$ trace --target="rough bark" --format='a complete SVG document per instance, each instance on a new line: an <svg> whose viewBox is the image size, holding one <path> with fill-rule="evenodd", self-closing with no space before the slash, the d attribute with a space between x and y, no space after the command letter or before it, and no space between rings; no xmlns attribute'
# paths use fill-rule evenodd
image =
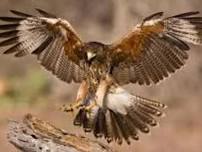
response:
<svg viewBox="0 0 202 152"><path fill-rule="evenodd" d="M73 134L68 133L65 131L58 128L57 128L49 123L36 118L30 114L27 114L22 122L12 121L9 122L8 137L9 142L15 146L18 149L24 152L114 152L112 149L105 145L101 143L82 136L77 136Z"/></svg>

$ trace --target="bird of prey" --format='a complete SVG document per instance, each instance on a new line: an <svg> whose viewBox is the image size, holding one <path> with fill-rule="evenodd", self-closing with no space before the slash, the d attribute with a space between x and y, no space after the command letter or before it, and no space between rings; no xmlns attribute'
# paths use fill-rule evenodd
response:
<svg viewBox="0 0 202 152"><path fill-rule="evenodd" d="M64 110L70 111L78 108L78 112L74 120L74 124L83 127L86 132L92 132L97 137L103 137L109 142L114 141L120 144L125 140L129 145L130 139L139 140L139 132L148 133L151 127L159 124L154 117L162 116L162 110L167 106L162 103L131 94L121 86L131 83L142 85L156 84L183 66L188 58L188 51L190 48L187 43L198 45L202 44L202 17L195 16L200 12L189 12L169 17L163 17L163 12L156 13L144 19L141 23L136 25L129 34L117 41L111 44L105 44L98 42L88 42L82 41L77 33L73 28L68 21L57 17L40 9L36 9L40 14L40 16L29 15L15 10L10 10L16 17L0 17L1 21L8 22L0 25L0 30L4 30L0 34L3 39L0 43L0 47L7 46L3 54L14 54L15 57L22 57L29 54L36 56L40 64L50 71L60 79L68 83L72 82L81 83L76 99L75 104L67 106Z"/></svg>

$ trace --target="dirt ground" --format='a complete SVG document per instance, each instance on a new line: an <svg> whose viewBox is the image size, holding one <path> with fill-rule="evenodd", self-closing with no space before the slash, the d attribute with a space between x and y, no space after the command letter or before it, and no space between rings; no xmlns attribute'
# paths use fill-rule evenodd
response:
<svg viewBox="0 0 202 152"><path fill-rule="evenodd" d="M113 143L109 145L120 152L128 151L129 152L142 152L146 151L153 152L171 152L169 151L178 152L201 152L202 146L202 127L201 114L202 116L201 108L201 104L196 104L190 108L190 105L183 106L179 108L168 108L166 114L168 115L160 120L160 126L156 128L153 128L150 135L140 135L140 141L132 142L131 146L125 143L120 146ZM0 120L0 143L1 151L12 152L18 151L6 140L7 124L10 119L20 120L26 113L31 113L42 119L50 122L61 128L65 129L70 132L83 135L88 136L93 139L95 138L90 135L83 132L81 128L75 128L72 124L72 120L73 114L69 114L63 113L57 110L58 104L50 103L49 105L40 107L36 105L34 106L29 106L18 108L13 107L5 109L1 109Z"/></svg>
<svg viewBox="0 0 202 152"><path fill-rule="evenodd" d="M130 85L125 87L132 93L160 101L167 104L166 117L159 119L160 123L160 127L153 128L150 135L140 135L140 141L134 142L130 145L124 144L120 146L113 143L109 145L120 152L176 152L202 152L202 78L202 47L191 46L190 57L185 67L174 75L158 85L147 87L141 87L137 85ZM12 145L8 143L6 136L7 130L7 124L10 119L19 120L27 113L31 113L44 120L46 120L70 132L80 134L94 138L91 134L86 134L79 128L75 128L72 124L72 119L74 114L64 114L57 109L64 103L68 103L74 99L76 90L79 86L74 84L68 85L56 79L49 73L44 71L37 64L35 60L30 57L24 58L20 60L9 56L1 56L0 59L0 152L14 152L18 151ZM167 15L174 15L178 13L195 10L202 11L202 0L182 0L178 1L174 0L105 0L102 1L98 0L62 0L58 1L52 0L15 0L1 0L0 11L0 16L6 15L10 15L9 9L15 9L31 13L34 13L34 8L41 8L56 14L60 17L66 18L75 28L85 41L93 40L100 41L107 43L117 40L123 35L144 17L158 11L165 11Z"/></svg>

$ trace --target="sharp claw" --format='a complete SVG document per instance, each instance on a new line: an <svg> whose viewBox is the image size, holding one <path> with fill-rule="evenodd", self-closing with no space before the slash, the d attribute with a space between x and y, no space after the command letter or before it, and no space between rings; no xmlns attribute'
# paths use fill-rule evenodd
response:
<svg viewBox="0 0 202 152"><path fill-rule="evenodd" d="M60 108L61 111L66 112L73 112L74 110L72 104L71 104L67 106L65 105L64 105L61 107Z"/></svg>
<svg viewBox="0 0 202 152"><path fill-rule="evenodd" d="M78 109L83 106L82 105L81 103L77 103L75 104L71 105L73 104L67 105L63 105L60 109L61 111L66 112L72 112L76 109Z"/></svg>
<svg viewBox="0 0 202 152"><path fill-rule="evenodd" d="M95 101L93 102L91 102L91 104L87 106L81 103L82 102L76 102L78 103L68 105L64 105L61 107L60 108L61 111L66 112L72 112L77 109L83 109L88 113L90 113L95 106L97 105Z"/></svg>

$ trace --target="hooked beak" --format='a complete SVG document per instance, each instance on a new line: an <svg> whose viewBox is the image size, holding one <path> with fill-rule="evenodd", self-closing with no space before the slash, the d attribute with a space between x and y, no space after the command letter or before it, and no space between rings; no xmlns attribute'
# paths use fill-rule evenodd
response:
<svg viewBox="0 0 202 152"><path fill-rule="evenodd" d="M89 61L96 56L96 54L91 52L87 52L87 60Z"/></svg>

